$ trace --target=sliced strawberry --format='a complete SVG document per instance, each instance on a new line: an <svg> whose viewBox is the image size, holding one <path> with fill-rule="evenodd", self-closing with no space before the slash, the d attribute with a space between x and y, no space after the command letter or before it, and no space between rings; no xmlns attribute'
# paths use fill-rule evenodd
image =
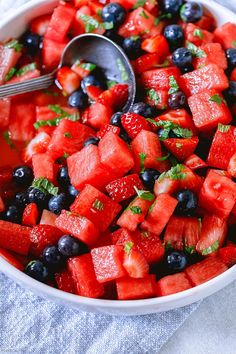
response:
<svg viewBox="0 0 236 354"><path fill-rule="evenodd" d="M9 222L1 220L0 221L0 247L14 252L18 254L24 255L28 255L29 250L31 242L30 237L30 231L31 229L29 227L23 226Z"/></svg>
<svg viewBox="0 0 236 354"><path fill-rule="evenodd" d="M148 273L149 271L149 267L147 262L145 258L142 253L133 249L132 250L133 245L128 243L127 245L127 242L124 246L125 252L124 256L123 265L130 277L135 278L141 278L145 277ZM128 249L127 251L125 250Z"/></svg>
<svg viewBox="0 0 236 354"><path fill-rule="evenodd" d="M183 243L184 223L184 219L179 217L172 216L169 221L164 235L164 242L166 247L169 247L178 250L183 250L184 246Z"/></svg>
<svg viewBox="0 0 236 354"><path fill-rule="evenodd" d="M207 166L206 162L204 161L198 156L194 154L192 154L184 162L186 166L193 170L197 170L199 169L206 168Z"/></svg>
<svg viewBox="0 0 236 354"><path fill-rule="evenodd" d="M155 296L155 289L156 285L155 276L153 275L148 275L144 278L139 278L137 279L128 277L124 277L121 279L117 279L116 282L118 298L120 300L130 300L141 299L150 298Z"/></svg>
<svg viewBox="0 0 236 354"><path fill-rule="evenodd" d="M167 139L163 141L163 144L167 150L169 150L178 160L182 161L184 160L194 153L199 141L198 137L194 137L185 139L177 138Z"/></svg>
<svg viewBox="0 0 236 354"><path fill-rule="evenodd" d="M129 175L113 181L106 186L106 189L110 197L114 200L118 202L120 202L129 198L135 195L136 193L134 186L138 189L142 191L143 187L141 180L137 174L132 174L130 175Z"/></svg>
<svg viewBox="0 0 236 354"><path fill-rule="evenodd" d="M123 114L121 119L122 125L127 132L130 137L130 138L134 138L142 131L140 130L145 130L150 131L150 126L146 119L139 115L135 113L130 112L128 113Z"/></svg>
<svg viewBox="0 0 236 354"><path fill-rule="evenodd" d="M182 272L177 274L171 275L164 277L157 282L156 286L157 296L166 296L190 289L192 286L189 280L185 274L185 273Z"/></svg>
<svg viewBox="0 0 236 354"><path fill-rule="evenodd" d="M188 23L185 27L184 31L185 35L185 39L190 42L194 44L199 47L200 46L209 43L213 42L214 35L211 33L199 27L192 23ZM199 34L201 35L196 35L196 33Z"/></svg>
<svg viewBox="0 0 236 354"><path fill-rule="evenodd" d="M201 224L198 218L192 217L187 217L183 219L184 224L183 237L183 241L185 246L185 250L186 252L191 254L195 252L196 251L196 247L199 241L201 233Z"/></svg>
<svg viewBox="0 0 236 354"><path fill-rule="evenodd" d="M30 226L32 227L36 225L38 220L39 214L38 208L36 203L30 203L25 207L22 219L22 224L26 226Z"/></svg>
<svg viewBox="0 0 236 354"><path fill-rule="evenodd" d="M55 223L57 216L53 213L45 209L44 209L42 213L41 219L40 220L40 224L46 225L50 225L55 227Z"/></svg>
<svg viewBox="0 0 236 354"><path fill-rule="evenodd" d="M76 293L76 285L73 279L73 278L67 270L63 270L55 274L55 280L57 284L58 289L59 289L66 292L74 294Z"/></svg>
<svg viewBox="0 0 236 354"><path fill-rule="evenodd" d="M155 89L155 93L158 98L158 101L155 100L150 97L150 91L147 91L147 94L145 98L145 102L150 105L156 107L156 109L161 110L166 110L168 106L168 100L169 96L168 94L168 90L164 89Z"/></svg>
<svg viewBox="0 0 236 354"><path fill-rule="evenodd" d="M18 52L11 48L6 47L8 46L0 45L0 84L3 84L5 79L5 77L11 68L15 67L21 55L21 52Z"/></svg>
<svg viewBox="0 0 236 354"><path fill-rule="evenodd" d="M24 270L24 266L13 254L6 250L2 248L0 248L0 259L1 257L13 266L18 269L22 271Z"/></svg>
<svg viewBox="0 0 236 354"><path fill-rule="evenodd" d="M120 133L120 128L116 126L109 124L107 124L103 126L97 133L97 136L100 140L107 132L111 132L117 135L121 134Z"/></svg>
<svg viewBox="0 0 236 354"><path fill-rule="evenodd" d="M30 252L35 256L38 257L41 255L45 247L51 245L55 245L63 234L64 233L55 227L48 225L38 225L34 227L33 228L30 233L30 239L31 243L32 243Z"/></svg>
<svg viewBox="0 0 236 354"><path fill-rule="evenodd" d="M68 94L70 94L78 89L80 85L81 80L79 76L73 71L68 67L64 66L57 71L57 80L59 83L62 89Z"/></svg>
<svg viewBox="0 0 236 354"><path fill-rule="evenodd" d="M143 50L149 53L158 53L160 62L164 61L169 54L169 47L168 43L166 39L163 35L156 35L146 39L142 42L142 46L141 46Z"/></svg>
<svg viewBox="0 0 236 354"><path fill-rule="evenodd" d="M41 36L44 36L46 32L48 26L51 18L51 15L44 15L37 17L31 22L30 26L31 32L35 33Z"/></svg>
<svg viewBox="0 0 236 354"><path fill-rule="evenodd" d="M229 244L228 246L224 247L219 250L219 256L220 258L223 262L225 264L229 267L230 267L236 264L236 245L234 244Z"/></svg>
<svg viewBox="0 0 236 354"><path fill-rule="evenodd" d="M137 73L140 74L155 67L158 63L159 65L159 57L158 53L149 53L141 56L137 59L135 60L134 64L134 68Z"/></svg>
<svg viewBox="0 0 236 354"><path fill-rule="evenodd" d="M96 86L90 85L89 87L88 85L86 89L87 93L87 94L92 101L97 101L102 93L103 91L102 89Z"/></svg>
<svg viewBox="0 0 236 354"><path fill-rule="evenodd" d="M49 135L47 133L43 132L42 132L38 134L29 142L29 143L25 149L23 149L22 154L22 158L25 163L27 163L31 162L33 155L46 152L48 146L51 139Z"/></svg>
<svg viewBox="0 0 236 354"><path fill-rule="evenodd" d="M142 232L138 230L133 234L132 233L133 239L133 241L138 250L142 253L148 263L151 264L159 262L163 259L165 251L164 247L160 239L157 235L147 232Z"/></svg>

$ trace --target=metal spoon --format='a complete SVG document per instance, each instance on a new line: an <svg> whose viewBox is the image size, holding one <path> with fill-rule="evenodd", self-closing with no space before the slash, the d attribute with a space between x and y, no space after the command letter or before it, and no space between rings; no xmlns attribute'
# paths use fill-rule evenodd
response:
<svg viewBox="0 0 236 354"><path fill-rule="evenodd" d="M136 86L135 75L129 60L121 48L111 40L103 36L96 34L83 34L72 39L65 48L62 54L61 60L58 68L65 66L72 66L77 60L82 59L87 62L90 62L95 64L102 69L108 81L109 80L113 80L119 83L125 83L129 85L129 97L123 111L127 111L134 102L136 91ZM43 89L46 89L54 83L57 69L52 72L52 73L33 79L22 82L0 86L0 98L2 98Z"/></svg>

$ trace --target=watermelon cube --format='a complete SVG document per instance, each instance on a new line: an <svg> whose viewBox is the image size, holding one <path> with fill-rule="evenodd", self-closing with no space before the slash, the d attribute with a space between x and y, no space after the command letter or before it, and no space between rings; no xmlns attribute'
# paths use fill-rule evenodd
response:
<svg viewBox="0 0 236 354"><path fill-rule="evenodd" d="M94 224L88 219L86 217L75 214L72 213L65 210L63 210L59 217L56 219L55 224L57 228L64 232L72 235L88 245L93 245L96 241L99 235L98 231Z"/></svg>
<svg viewBox="0 0 236 354"><path fill-rule="evenodd" d="M169 195L167 194L160 194L155 200L151 207L146 219L141 225L141 228L157 235L160 235L167 224L175 209L178 203L178 201Z"/></svg>
<svg viewBox="0 0 236 354"><path fill-rule="evenodd" d="M186 268L185 272L187 276L193 285L196 286L208 281L224 272L228 269L227 267L219 258L215 257L209 257L204 260Z"/></svg>
<svg viewBox="0 0 236 354"><path fill-rule="evenodd" d="M185 27L184 29L185 37L186 41L190 42L199 47L200 46L209 43L213 42L213 39L214 35L208 31L201 28L192 23L188 23ZM201 35L199 36L198 36L195 34L199 32L197 31L201 31Z"/></svg>
<svg viewBox="0 0 236 354"><path fill-rule="evenodd" d="M55 41L47 38L43 38L42 55L42 61L45 68L48 71L54 70L59 65L62 53L68 41L65 41L61 43Z"/></svg>
<svg viewBox="0 0 236 354"><path fill-rule="evenodd" d="M180 71L175 67L169 67L171 68L166 68L149 70L143 73L142 73L141 77L142 83L146 89L155 89L159 90L160 89L165 90L169 90L170 86L170 76L174 76L175 79L178 83L180 76Z"/></svg>
<svg viewBox="0 0 236 354"><path fill-rule="evenodd" d="M157 235L147 232L142 232L138 230L136 232L132 234L133 239L134 243L137 248L143 255L149 264L153 264L162 261L163 258L165 253L165 250L161 240L160 239Z"/></svg>
<svg viewBox="0 0 236 354"><path fill-rule="evenodd" d="M50 142L51 138L47 133L43 132L39 133L29 142L29 143L25 149L23 149L21 156L23 161L26 163L30 163L32 160L33 155L43 153L45 153Z"/></svg>
<svg viewBox="0 0 236 354"><path fill-rule="evenodd" d="M195 136L196 132L197 134L197 130L193 122L192 118L188 112L184 109L179 109L175 110L169 110L168 112L161 115L154 119L158 122L159 121L170 121L174 123L174 124L178 124L181 128L185 128L191 130Z"/></svg>
<svg viewBox="0 0 236 354"><path fill-rule="evenodd" d="M223 124L227 124L232 121L232 116L230 111L227 105L224 100L222 95L213 90L208 90L197 94L195 94L188 99L188 103L191 110L193 116L193 120L196 126L200 130L209 130L216 127L219 123Z"/></svg>
<svg viewBox="0 0 236 354"><path fill-rule="evenodd" d="M197 146L199 141L198 137L190 137L192 138L180 139L182 138L177 138L167 139L163 141L163 144L167 150L171 152L178 160L182 161L186 159L188 157L193 154Z"/></svg>
<svg viewBox="0 0 236 354"><path fill-rule="evenodd" d="M84 255L77 257L72 258L68 260L68 267L69 271L73 278L77 286L77 294L83 296L93 298L97 298L103 295L104 291L104 286L97 281L92 260L91 254L84 254Z"/></svg>
<svg viewBox="0 0 236 354"><path fill-rule="evenodd" d="M55 279L58 289L59 289L62 291L63 291L74 294L76 293L76 285L70 273L66 270L63 270L55 274Z"/></svg>
<svg viewBox="0 0 236 354"><path fill-rule="evenodd" d="M236 152L230 159L227 169L227 171L232 177L236 178Z"/></svg>
<svg viewBox="0 0 236 354"><path fill-rule="evenodd" d="M0 100L0 130L2 130L8 127L10 116L10 112L11 102L10 98L3 98L1 99Z"/></svg>
<svg viewBox="0 0 236 354"><path fill-rule="evenodd" d="M143 299L148 298L155 297L155 276L153 275L147 275L146 277L142 278L131 278L127 277L120 279L119 278L116 282L118 298L120 300L128 300Z"/></svg>
<svg viewBox="0 0 236 354"><path fill-rule="evenodd" d="M166 228L164 236L164 243L166 247L169 247L178 250L183 250L184 246L183 242L184 226L185 228L184 222L184 218L173 216L172 216L169 221Z"/></svg>
<svg viewBox="0 0 236 354"><path fill-rule="evenodd" d="M224 247L222 247L219 251L219 256L220 258L223 262L225 264L229 267L230 267L236 264L236 245L234 244L229 244L228 246Z"/></svg>
<svg viewBox="0 0 236 354"><path fill-rule="evenodd" d="M102 164L99 153L98 147L94 145L90 145L84 148L80 151L70 156L67 160L69 174L72 184L75 188L79 190L85 186L85 184L89 184L99 189L104 189L107 184L112 181L115 177L113 172L106 166Z"/></svg>
<svg viewBox="0 0 236 354"><path fill-rule="evenodd" d="M22 141L28 141L32 139L34 137L35 131L33 124L34 124L36 118L36 114L35 107L33 104L29 103L18 103L14 102L11 106L10 117L9 130L11 137L13 140Z"/></svg>
<svg viewBox="0 0 236 354"><path fill-rule="evenodd" d="M40 220L40 224L45 225L50 225L55 227L55 222L57 217L58 216L53 213L45 209L44 209L42 213L41 219Z"/></svg>
<svg viewBox="0 0 236 354"><path fill-rule="evenodd" d="M113 245L109 246L101 247L92 249L91 253L95 271L97 280L100 283L105 283L122 277L126 275L126 272L123 266L123 258L124 254L123 247L119 245Z"/></svg>
<svg viewBox="0 0 236 354"><path fill-rule="evenodd" d="M125 22L120 27L118 33L120 36L125 37L136 36L140 34L145 33L145 31L150 31L154 24L155 18L154 16L142 7L138 7L137 9L128 14Z"/></svg>
<svg viewBox="0 0 236 354"><path fill-rule="evenodd" d="M30 232L30 240L31 242L30 253L36 257L40 257L45 247L51 245L55 245L63 234L60 230L55 227L48 224L45 225L41 224L42 225L37 225L32 228Z"/></svg>
<svg viewBox="0 0 236 354"><path fill-rule="evenodd" d="M42 177L47 179L52 182L53 182L54 178L54 161L51 156L46 153L39 153L41 154L37 154L33 155L32 160L33 170L35 179L40 178Z"/></svg>
<svg viewBox="0 0 236 354"><path fill-rule="evenodd" d="M194 68L197 69L212 63L216 65L224 70L226 69L228 65L227 62L226 55L222 47L219 43L209 43L202 46L201 49L205 52L206 56L200 58L196 58L194 61Z"/></svg>
<svg viewBox="0 0 236 354"><path fill-rule="evenodd" d="M124 228L120 228L111 234L112 243L115 244L119 245L123 245L123 246L128 242L132 242L134 245L134 239L132 234L131 236L131 232ZM137 247L133 246L133 249Z"/></svg>
<svg viewBox="0 0 236 354"><path fill-rule="evenodd" d="M1 257L13 266L21 271L25 270L24 269L24 266L13 254L6 250L2 248L0 248L0 259Z"/></svg>
<svg viewBox="0 0 236 354"><path fill-rule="evenodd" d="M56 128L52 134L52 138L48 147L48 153L55 159L61 157L65 153L71 155L82 149L84 141L90 137L94 136L95 134L93 130L85 125L78 122L75 122L68 119L63 119Z"/></svg>
<svg viewBox="0 0 236 354"><path fill-rule="evenodd" d="M93 128L97 130L101 129L104 125L109 124L113 111L110 107L98 102L91 104L88 109L87 107L86 114L86 123L92 127Z"/></svg>
<svg viewBox="0 0 236 354"><path fill-rule="evenodd" d="M192 286L192 285L185 273L181 272L180 273L172 275L166 276L161 279L157 282L156 287L157 296L166 296L187 290L193 287Z"/></svg>
<svg viewBox="0 0 236 354"><path fill-rule="evenodd" d="M225 74L223 69L219 67L215 64L210 64L204 67L185 74L181 76L179 81L181 88L187 96L194 95L203 91L212 89L218 91L223 91L229 87L229 82L227 77Z"/></svg>
<svg viewBox="0 0 236 354"><path fill-rule="evenodd" d="M155 183L154 188L154 192L155 196L158 196L160 194L166 193L170 195L171 195L177 191L179 184L177 180L174 180L167 177L165 177L160 181L156 180Z"/></svg>
<svg viewBox="0 0 236 354"><path fill-rule="evenodd" d="M198 155L194 154L192 154L184 162L186 166L192 170L196 170L204 168L208 167L207 166L206 162L201 159Z"/></svg>
<svg viewBox="0 0 236 354"><path fill-rule="evenodd" d="M127 145L120 137L113 133L109 132L100 140L99 145L99 153L101 157L101 161L103 165L114 173L118 178L123 176L130 170L131 170L134 165L134 160L132 154L129 149Z"/></svg>
<svg viewBox="0 0 236 354"><path fill-rule="evenodd" d="M121 206L94 187L88 184L87 184L81 192L77 197L73 204L71 205L70 210L74 213L84 216L93 222L96 227L102 232L103 232L108 228L115 218L121 209Z"/></svg>
<svg viewBox="0 0 236 354"><path fill-rule="evenodd" d="M30 236L30 232L31 228L24 226L1 220L0 221L0 247L14 252L18 254L24 255L28 255L30 246L31 245Z"/></svg>
<svg viewBox="0 0 236 354"><path fill-rule="evenodd" d="M234 23L228 22L217 28L216 29L214 32L215 37L215 41L221 43L221 44L225 50L226 49L234 47L234 43L236 40L236 24Z"/></svg>
<svg viewBox="0 0 236 354"><path fill-rule="evenodd" d="M212 214L224 219L228 217L234 206L236 201L236 183L229 178L223 175L218 174L212 169L208 174L204 182L199 195L199 205L207 211Z"/></svg>
<svg viewBox="0 0 236 354"><path fill-rule="evenodd" d="M5 77L11 68L15 67L21 55L21 52L18 52L11 48L6 47L8 46L0 45L0 85L4 83Z"/></svg>

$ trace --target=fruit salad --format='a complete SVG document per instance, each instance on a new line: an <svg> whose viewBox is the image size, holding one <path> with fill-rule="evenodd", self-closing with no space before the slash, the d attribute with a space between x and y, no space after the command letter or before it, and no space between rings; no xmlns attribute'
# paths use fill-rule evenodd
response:
<svg viewBox="0 0 236 354"><path fill-rule="evenodd" d="M90 32L106 36L120 46L127 55L136 74L137 93L135 102L128 111L122 111L129 95L126 74L121 66L124 83L109 81L102 69L84 60L77 61L70 67L64 66L57 70L55 83L49 89L0 99L0 256L32 278L63 291L86 297L113 300L130 300L164 296L183 291L208 281L236 264L236 129L234 122L236 115L236 23L226 23L219 28L212 15L204 10L200 3L180 0L97 0L75 0L66 2L60 1L52 14L37 17L30 23L26 32L18 39L12 39L0 44L0 85L15 83L38 77L57 68L63 49L73 37Z"/></svg>

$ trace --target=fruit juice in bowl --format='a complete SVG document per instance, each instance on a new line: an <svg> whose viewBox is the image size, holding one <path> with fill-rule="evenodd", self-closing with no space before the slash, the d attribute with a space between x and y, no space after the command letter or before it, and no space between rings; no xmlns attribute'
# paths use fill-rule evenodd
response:
<svg viewBox="0 0 236 354"><path fill-rule="evenodd" d="M57 68L64 48L71 38L84 33L96 33L104 35L119 45L129 58L137 78L137 99L128 112L122 110L128 99L128 85L108 80L102 69L95 64L82 59L71 66L62 66L56 71L56 84L47 89L0 100L1 155L0 165L0 256L24 272L25 283L31 278L60 290L54 297L66 296L68 301L82 303L87 298L111 304L133 300L157 301L155 311L160 310L158 303L174 296L181 298L182 294L197 294L210 281L215 284L236 262L235 228L236 176L235 167L236 139L232 120L235 113L234 100L236 96L236 24L232 22L218 26L210 11L204 12L202 2L163 1L161 6L155 1L136 2L119 0L104 3L97 1L82 1L58 2L52 13L33 18L20 39L9 38L0 45L2 85L32 79ZM45 291L54 294L54 289Z"/></svg>

